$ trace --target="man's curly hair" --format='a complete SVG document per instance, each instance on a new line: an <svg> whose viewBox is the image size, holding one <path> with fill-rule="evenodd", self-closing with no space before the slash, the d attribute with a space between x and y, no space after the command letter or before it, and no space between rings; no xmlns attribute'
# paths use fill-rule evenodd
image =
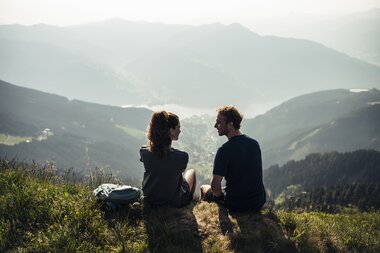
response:
<svg viewBox="0 0 380 253"><path fill-rule="evenodd" d="M237 109L237 108L232 105L227 105L229 106L224 106L218 109L217 110L218 114L222 115L225 119L226 123L232 122L235 129L240 129L240 125L243 118L243 116Z"/></svg>

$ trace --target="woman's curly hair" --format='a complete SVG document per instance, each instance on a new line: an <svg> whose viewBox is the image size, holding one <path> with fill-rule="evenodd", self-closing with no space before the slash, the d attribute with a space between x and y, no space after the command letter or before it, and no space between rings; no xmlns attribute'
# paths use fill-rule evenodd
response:
<svg viewBox="0 0 380 253"><path fill-rule="evenodd" d="M151 120L148 126L148 135L147 133L148 141L148 146L150 151L157 157L162 158L166 156L172 141L170 137L170 129L175 127L179 124L179 120L178 116L170 112L162 111L154 112L152 116Z"/></svg>

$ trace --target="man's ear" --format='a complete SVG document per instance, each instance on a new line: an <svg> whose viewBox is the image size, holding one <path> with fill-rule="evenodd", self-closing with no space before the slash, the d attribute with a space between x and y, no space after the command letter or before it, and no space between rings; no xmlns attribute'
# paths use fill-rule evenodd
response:
<svg viewBox="0 0 380 253"><path fill-rule="evenodd" d="M230 129L233 127L233 122L228 122L227 124L227 128Z"/></svg>

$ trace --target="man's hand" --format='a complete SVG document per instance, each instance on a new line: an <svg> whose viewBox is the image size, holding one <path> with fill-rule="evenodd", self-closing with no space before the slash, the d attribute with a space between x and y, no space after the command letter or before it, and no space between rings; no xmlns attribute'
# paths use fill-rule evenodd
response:
<svg viewBox="0 0 380 253"><path fill-rule="evenodd" d="M215 202L219 204L224 204L224 195L222 194L218 197L214 195L210 187L209 189L204 195L203 200L211 202Z"/></svg>
<svg viewBox="0 0 380 253"><path fill-rule="evenodd" d="M217 197L219 197L223 195L222 192L221 184L223 177L224 176L216 175L214 174L212 179L211 182L211 187L213 194Z"/></svg>

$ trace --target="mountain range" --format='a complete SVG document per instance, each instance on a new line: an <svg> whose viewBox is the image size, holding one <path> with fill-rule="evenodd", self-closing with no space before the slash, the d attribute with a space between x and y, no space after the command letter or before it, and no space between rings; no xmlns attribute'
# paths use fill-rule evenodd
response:
<svg viewBox="0 0 380 253"><path fill-rule="evenodd" d="M0 153L2 157L6 157L11 159L16 157L21 160L27 162L36 161L40 162L53 161L59 169L72 167L77 171L82 171L99 167L105 168L107 173L118 174L122 178L137 179L142 177L143 170L139 161L138 152L139 148L146 142L144 133L151 114L151 110L140 108L124 108L88 103L76 100L69 100L63 97L13 85L0 80L0 136L2 141L0 145Z"/></svg>
<svg viewBox="0 0 380 253"><path fill-rule="evenodd" d="M351 90L339 89L315 92L295 97L273 108L267 112L252 119L248 118L243 120L241 131L258 140L262 151L264 169L276 164L282 165L290 160L300 160L312 153L322 153L334 151L343 152L348 152L360 149L367 149L380 150L380 91L375 89L367 90ZM181 121L182 129L180 140L176 145L180 148L188 151L193 162L209 168L205 174L210 174L214 156L217 148L228 140L224 137L219 137L214 126L216 116L195 116Z"/></svg>
<svg viewBox="0 0 380 253"><path fill-rule="evenodd" d="M319 42L329 47L357 58L368 62L380 66L380 9L371 9L367 11L359 12L337 18L325 20L306 25L301 26L285 31L278 33L283 36L306 39Z"/></svg>
<svg viewBox="0 0 380 253"><path fill-rule="evenodd" d="M11 25L0 25L0 79L43 91L62 95L71 99L77 99L110 105L145 104L151 105L172 103L195 107L210 108L225 104L235 104L239 106L285 100L295 96L315 91L337 88L380 88L380 68L326 47L321 44L310 41L272 36L261 36L236 23L230 25L214 24L198 26L170 25L156 23L132 22L120 19L112 19L102 22L64 27L59 27L40 24L31 26Z"/></svg>
<svg viewBox="0 0 380 253"><path fill-rule="evenodd" d="M124 177L141 178L142 170L138 155L138 148L146 142L145 131L152 111L142 108L124 108L97 104L68 99L64 97L17 86L0 81L0 154L9 158L17 157L27 161L55 161L60 169L74 167L78 170L96 166L109 167L113 173L119 173ZM276 163L280 165L292 160L300 160L312 153L323 153L333 151L345 152L360 149L369 149L380 150L380 90L373 89L359 92L347 90L331 90L312 93L293 98L263 114L252 119L245 119L242 125L242 132L258 140L261 145L264 169ZM197 168L202 176L206 179L211 175L213 158L218 147L228 139L218 136L214 128L215 116L202 115L181 120L182 130L180 141L174 143L174 147L182 149L189 153L190 159L189 168Z"/></svg>
<svg viewBox="0 0 380 253"><path fill-rule="evenodd" d="M358 149L380 149L380 101L380 91L375 89L360 91L340 90L332 90L316 92L296 97L285 102L264 114L251 119L246 120L243 130L258 139L262 146L263 158L265 167L278 163L281 164L293 159L298 160L303 158L310 153L322 153L332 151L346 152Z"/></svg>

